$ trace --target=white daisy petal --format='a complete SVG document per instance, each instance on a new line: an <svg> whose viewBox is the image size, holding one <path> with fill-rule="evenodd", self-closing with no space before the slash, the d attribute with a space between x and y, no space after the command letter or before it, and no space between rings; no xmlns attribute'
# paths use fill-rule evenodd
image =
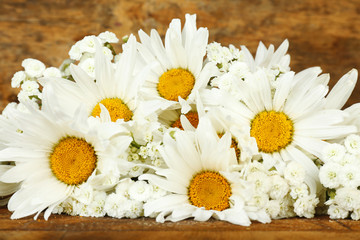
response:
<svg viewBox="0 0 360 240"><path fill-rule="evenodd" d="M291 87L294 74L293 72L288 72L281 76L278 81L280 82L279 84L279 88L277 88L274 97L274 110L277 111L281 111L285 101L289 94Z"/></svg>
<svg viewBox="0 0 360 240"><path fill-rule="evenodd" d="M324 141L309 137L295 136L294 137L294 143L301 147L303 149L320 158L322 158L323 149L327 147L326 146L330 143L328 143Z"/></svg>
<svg viewBox="0 0 360 240"><path fill-rule="evenodd" d="M315 179L319 178L318 177L318 172L319 172L318 168L314 165L313 161L309 158L302 152L294 147L289 146L286 150L289 154L290 157L291 155L292 160L297 162L304 167L304 168L308 175Z"/></svg>
<svg viewBox="0 0 360 240"><path fill-rule="evenodd" d="M355 87L357 81L358 73L356 69L352 69L340 79L332 89L326 98L326 108L341 109L345 104L350 96L352 92Z"/></svg>

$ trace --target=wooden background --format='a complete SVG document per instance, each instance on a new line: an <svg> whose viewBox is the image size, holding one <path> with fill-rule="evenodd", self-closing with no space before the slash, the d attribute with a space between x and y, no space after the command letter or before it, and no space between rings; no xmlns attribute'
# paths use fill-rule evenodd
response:
<svg viewBox="0 0 360 240"><path fill-rule="evenodd" d="M176 0L163 1L159 0L135 0L129 1L109 0L85 1L67 0L63 1L40 0L36 1L14 0L0 0L0 111L10 101L15 101L17 89L10 88L10 81L13 74L17 71L22 69L21 64L22 60L29 57L41 60L48 66L59 66L63 59L67 58L70 47L78 40L87 35L99 33L106 30L114 31L119 37L127 34L136 33L140 28L147 32L154 27L163 35L172 18L184 18L185 13L196 13L198 17L198 26L206 26L210 31L210 41L218 41L225 45L232 44L236 46L245 45L254 53L260 39L267 45L272 44L278 47L285 38L289 39L290 43L291 66L293 70L298 71L308 67L319 66L326 72L331 74L331 85L352 68L360 68L360 0L307 0L299 1L277 0L206 0L202 1ZM360 101L360 83L348 104Z"/></svg>
<svg viewBox="0 0 360 240"><path fill-rule="evenodd" d="M20 69L22 60L29 57L41 60L48 66L59 66L63 59L67 58L70 47L77 41L87 35L99 33L106 30L113 31L120 37L127 34L135 33L141 28L146 32L155 27L163 35L172 17L184 19L185 13L196 13L198 17L197 25L207 27L210 31L210 41L217 41L223 44L245 45L254 53L260 40L267 45L271 43L278 47L286 37L290 42L291 68L297 72L308 67L319 66L326 72L331 74L331 85L352 68L360 69L360 0L308 0L300 1L278 0L206 0L202 1L176 0L163 1L159 0L137 0L119 1L115 0L81 1L70 0L62 1L39 0L35 1L13 0L0 0L0 110L4 108L8 102L16 100L17 89L11 89L10 82L13 74ZM56 239L78 239L82 236L121 236L134 237L137 233L138 240L150 236L163 239L172 236L187 238L194 234L199 238L243 237L257 239L264 238L275 239L283 237L296 237L294 239L311 239L317 237L352 239L360 238L360 223L352 221L330 221L326 218L307 220L299 219L281 220L265 225L255 223L251 228L243 228L220 222L198 223L187 221L176 224L169 223L165 225L155 224L153 220L124 220L80 218L55 216L48 222L34 221L30 218L13 221L9 220L9 213L4 209L0 209L0 239L8 238L21 239L31 233L34 239L45 239L52 236ZM347 106L360 100L359 83ZM108 232L104 235L100 234L104 230Z"/></svg>

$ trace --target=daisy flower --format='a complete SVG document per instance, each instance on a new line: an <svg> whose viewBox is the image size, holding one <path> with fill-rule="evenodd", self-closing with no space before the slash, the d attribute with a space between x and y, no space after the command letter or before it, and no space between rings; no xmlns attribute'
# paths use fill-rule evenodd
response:
<svg viewBox="0 0 360 240"><path fill-rule="evenodd" d="M224 114L217 107L210 105L204 106L201 99L199 95L197 95L196 100L196 104L191 104L189 108L183 107L180 109L169 110L169 109L160 112L159 116L159 120L161 123L171 127L170 131L174 130L173 128L190 131L195 131L199 123L199 119L205 116L210 120L211 124L216 131L219 137L223 136L225 132L229 131L232 137L231 146L235 151L237 159L242 163L249 163L252 156L256 153L258 153L255 139L250 136L245 129L241 129L237 127L229 128L229 124L225 118ZM181 104L186 101L180 101L180 105ZM183 112L184 109L188 112Z"/></svg>
<svg viewBox="0 0 360 240"><path fill-rule="evenodd" d="M149 113L153 112L159 109L164 110L171 107L179 107L179 99L183 99L191 103L194 101L196 92L203 88L205 88L211 76L217 73L217 69L214 63L210 63L205 65L203 59L206 53L206 49L208 41L208 31L205 27L197 29L196 24L196 15L192 15L186 14L186 19L184 28L181 32L181 23L179 19L172 20L165 36L165 46L164 46L158 33L156 30L152 30L150 36L146 34L140 29L139 34L141 44L137 47L143 59L152 69L151 73L147 75L143 86L141 92L143 99L147 101L147 109Z"/></svg>
<svg viewBox="0 0 360 240"><path fill-rule="evenodd" d="M160 151L169 169L158 169L155 175L146 174L141 176L140 179L147 180L165 190L172 193L156 200L147 202L144 206L145 216L149 216L157 212L157 221L162 222L166 220L177 221L192 217L196 220L201 221L205 221L212 217L222 220L241 225L250 225L250 219L255 219L264 222L269 222L270 219L264 210L254 210L255 207L247 209L245 202L250 201L251 195L251 188L249 183L242 179L239 173L231 171L231 166L237 163L234 151L231 147L231 137L228 132L220 139L207 118L200 118L200 122L195 132L189 131L179 131L175 133L175 141L168 133L164 138L164 148Z"/></svg>
<svg viewBox="0 0 360 240"><path fill-rule="evenodd" d="M287 53L288 48L289 44L288 40L284 40L277 50L275 51L274 45L271 44L268 49L261 41L259 44L257 49L255 59L251 54L249 50L243 45L241 46L241 50L243 53L243 60L249 67L250 71L255 72L259 68L264 68L269 69L278 70L278 73L284 72L288 72L290 69L289 64L290 66L290 57Z"/></svg>
<svg viewBox="0 0 360 240"><path fill-rule="evenodd" d="M182 130L186 129L194 132L197 127L199 122L199 118L203 117L206 113L205 112L205 107L202 102L198 93L196 97L193 104L188 104L185 100L181 99L179 100L180 106L173 109L169 109L163 110L158 112L158 121L163 125L167 127L176 128Z"/></svg>
<svg viewBox="0 0 360 240"><path fill-rule="evenodd" d="M48 104L47 98L53 95L53 92L46 92L41 111L28 106L28 112L23 112L11 108L9 113L12 123L0 129L1 133L1 139L11 139L7 144L6 148L0 151L0 162L13 162L14 166L1 173L0 182L12 184L19 183L19 188L11 197L8 203L8 209L13 212L11 218L16 219L35 214L35 219L46 208L44 218L48 219L53 209L72 194L75 188L96 179L101 175L106 176L110 174L110 170L106 166L116 166L117 161L110 140L121 132L114 123L100 124L93 119L85 117L81 108L75 115L69 115L56 111L57 106ZM124 151L128 147L132 139L128 136L118 136L117 140L122 142L123 148L118 151Z"/></svg>
<svg viewBox="0 0 360 240"><path fill-rule="evenodd" d="M317 75L322 71L318 68L310 68L295 75L292 71L281 75L278 80L278 86L273 93L268 79L263 71L259 70L250 78L238 82L238 87L243 98L239 99L224 94L222 103L227 113L232 119L233 125L248 126L250 131L250 135L256 139L257 145L265 166L269 169L273 166L282 173L287 161L296 161L304 167L307 176L305 180L314 193L316 188L314 183L318 183L318 169L313 160L309 157L309 153L323 159L322 150L329 144L323 140L337 139L357 131L356 126L346 125L341 125L347 114L339 109L324 109L325 97L328 91L328 87L322 76ZM357 74L352 74L352 78L356 80Z"/></svg>
<svg viewBox="0 0 360 240"><path fill-rule="evenodd" d="M75 82L60 78L42 79L44 83L44 92L49 87L53 88L59 100L57 104L65 111L76 112L80 104L85 104L87 111L87 116L100 117L100 113L107 119L113 121L120 121L127 122L135 118L137 114L137 108L138 104L137 97L138 89L142 76L135 73L136 64L138 63L137 59L136 40L134 36L131 36L127 44L125 44L121 58L116 64L114 69L112 61L107 59L102 50L99 43L94 39L95 45L97 46L95 56L95 79L84 72L79 66L71 64L70 68L71 74Z"/></svg>

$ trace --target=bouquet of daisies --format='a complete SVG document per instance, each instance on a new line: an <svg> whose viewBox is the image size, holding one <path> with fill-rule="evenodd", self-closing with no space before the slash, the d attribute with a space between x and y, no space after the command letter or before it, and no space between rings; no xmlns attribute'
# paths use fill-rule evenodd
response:
<svg viewBox="0 0 360 240"><path fill-rule="evenodd" d="M120 42L114 33L104 32L96 36L87 36L71 47L68 58L59 68L48 67L36 59L26 59L21 63L25 70L16 72L11 82L13 88L21 87L17 103L9 103L0 116L0 186L1 204L7 205L14 219L44 213L45 220L52 214L66 214L79 216L126 218L150 217L159 222L178 221L189 218L202 222L214 218L241 225L250 225L251 220L267 223L274 219L297 216L311 218L316 214L328 213L332 218L360 219L360 105L356 104L346 109L341 110L352 92L357 80L357 71L353 69L342 77L329 93L329 74L323 74L318 66L295 73L289 68L288 41L284 41L276 51L273 45L267 48L261 41L254 58L245 46L238 48L232 45L226 47L216 42L208 43L209 30L196 27L196 16L187 14L183 29L179 19L172 20L163 41L155 29L148 33L138 31L139 41L132 35L122 38L122 51L118 54L113 46Z"/></svg>

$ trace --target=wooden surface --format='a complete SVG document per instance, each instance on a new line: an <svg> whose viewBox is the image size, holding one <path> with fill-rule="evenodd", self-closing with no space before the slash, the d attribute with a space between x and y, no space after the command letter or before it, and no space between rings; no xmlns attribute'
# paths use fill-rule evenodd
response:
<svg viewBox="0 0 360 240"><path fill-rule="evenodd" d="M48 66L59 66L73 44L85 36L108 30L115 32L119 37L136 32L141 28L146 32L155 27L163 36L171 19L176 17L184 20L185 13L196 13L198 17L198 26L206 26L210 32L210 41L217 41L225 45L232 44L236 46L245 45L254 53L260 40L267 45L271 43L278 47L286 37L290 42L291 68L297 72L307 67L321 66L323 71L331 74L331 85L352 68L360 69L360 0L309 0L299 1L277 0L231 0L179 1L141 0L123 1L109 0L87 1L58 1L40 0L36 1L14 0L0 0L0 111L10 101L15 101L17 90L10 87L10 79L15 72L21 69L22 60L29 57L41 60ZM10 213L5 209L0 209L0 239L79 239L87 237L101 238L106 237L123 237L135 239L167 239L171 237L201 239L214 238L247 239L276 239L285 238L305 240L318 238L331 239L360 239L360 222L347 220L331 221L325 217L310 219L292 219L278 220L266 225L257 223L248 228L236 226L224 222L214 221L203 223L188 221L176 223L159 224L150 219L122 220L107 218L95 219L53 215L47 223L43 220L35 221L30 218L18 220L10 220ZM359 83L347 106L360 100L360 85Z"/></svg>
<svg viewBox="0 0 360 240"><path fill-rule="evenodd" d="M2 208L0 211L0 239L51 239L55 240L82 239L163 239L256 239L265 240L286 239L296 240L317 239L324 239L329 240L333 239L350 240L360 239L360 223L349 220L330 220L326 217L319 217L312 219L305 219L299 218L276 220L269 224L254 223L249 227L236 226L228 223L214 220L206 222L198 222L187 220L175 223L170 222L162 223L157 223L152 219L127 219L99 218L75 217L63 215L51 215L48 221L41 219L35 220L28 218L17 220L10 220L10 214L7 210Z"/></svg>
<svg viewBox="0 0 360 240"><path fill-rule="evenodd" d="M274 0L208 0L201 1L180 0L134 0L130 1L108 0L87 1L71 0L39 0L35 1L17 0L0 0L0 111L10 101L15 100L17 90L10 87L10 79L15 72L22 69L21 64L23 59L31 57L41 60L48 66L59 66L66 57L72 44L87 35L99 33L106 30L114 31L119 37L127 34L136 33L140 28L149 33L150 29L155 28L163 35L171 19L176 18L184 19L185 13L196 13L198 17L198 26L206 26L210 31L210 41L217 41L227 45L231 43L236 46L245 45L254 53L260 39L268 46L271 42L277 47L286 37L290 42L291 66L293 70L298 71L311 66L321 66L324 72L329 72L332 78L331 85L352 68L360 68L360 0L306 0L300 1ZM359 83L350 103L360 102L360 85Z"/></svg>

